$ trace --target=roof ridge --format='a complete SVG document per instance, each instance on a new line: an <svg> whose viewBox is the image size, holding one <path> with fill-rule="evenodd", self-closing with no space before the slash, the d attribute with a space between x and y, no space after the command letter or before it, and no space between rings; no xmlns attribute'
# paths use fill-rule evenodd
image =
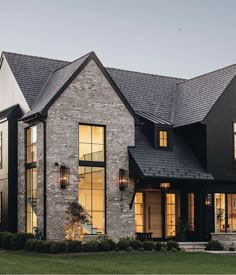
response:
<svg viewBox="0 0 236 275"><path fill-rule="evenodd" d="M190 79L188 79L180 83L175 84L177 85L180 85L190 81L193 80L194 80L201 77L214 73L218 71L220 71L227 68L231 67L236 66L236 63L229 65L215 70L205 73L201 75L199 75Z"/></svg>
<svg viewBox="0 0 236 275"><path fill-rule="evenodd" d="M106 69L113 69L123 71L135 73L139 74L143 74L152 76L156 76L160 77L169 78L175 79L182 80L186 81L187 79L175 77L163 75L161 75L150 73L141 72L135 71L124 69L115 68L111 67L106 67Z"/></svg>
<svg viewBox="0 0 236 275"><path fill-rule="evenodd" d="M69 63L73 61L70 61L64 60L52 58L39 56L26 54L12 52L2 51L3 54L6 54L4 53L8 54L21 55L19 56L31 57L35 58L44 59L55 61L65 62L69 62Z"/></svg>
<svg viewBox="0 0 236 275"><path fill-rule="evenodd" d="M52 72L52 73L56 73L55 72L60 70L67 66L68 66L73 63L87 56L87 57L91 55L91 54L95 52L92 51L88 53L83 55L83 56L80 57L72 61L67 64L63 65L64 66L60 67Z"/></svg>

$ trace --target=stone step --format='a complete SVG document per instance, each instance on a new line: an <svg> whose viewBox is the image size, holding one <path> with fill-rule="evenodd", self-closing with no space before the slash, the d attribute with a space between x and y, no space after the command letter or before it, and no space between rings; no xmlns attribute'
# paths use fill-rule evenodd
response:
<svg viewBox="0 0 236 275"><path fill-rule="evenodd" d="M205 251L205 247L207 243L205 242L179 242L179 246L182 250L192 252L196 251L198 252L202 251Z"/></svg>

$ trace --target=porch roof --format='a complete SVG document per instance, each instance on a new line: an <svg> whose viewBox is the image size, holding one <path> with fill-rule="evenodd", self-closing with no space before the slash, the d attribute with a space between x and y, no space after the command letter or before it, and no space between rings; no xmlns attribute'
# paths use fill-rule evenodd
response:
<svg viewBox="0 0 236 275"><path fill-rule="evenodd" d="M136 146L133 148L128 148L131 155L141 171L144 177L161 177L186 179L203 180L212 180L214 179L212 175L206 171L199 161L195 156L190 147L177 135L173 135L173 139L172 150L169 151L165 150L155 149L150 142L140 127L136 127Z"/></svg>

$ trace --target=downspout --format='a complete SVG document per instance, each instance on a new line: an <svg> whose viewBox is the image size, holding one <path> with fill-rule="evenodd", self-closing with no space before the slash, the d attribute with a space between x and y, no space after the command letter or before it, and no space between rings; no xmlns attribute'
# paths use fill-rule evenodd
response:
<svg viewBox="0 0 236 275"><path fill-rule="evenodd" d="M43 206L44 220L43 237L46 241L46 235L47 229L46 231L47 225L47 200L46 202L47 196L46 197L47 188L46 180L47 180L46 174L47 168L47 164L46 159L47 161L46 154L46 121L40 118L40 115L37 115L37 119L41 122L43 123L43 160L44 164L43 173L43 182L44 180L43 189L43 194L44 208Z"/></svg>

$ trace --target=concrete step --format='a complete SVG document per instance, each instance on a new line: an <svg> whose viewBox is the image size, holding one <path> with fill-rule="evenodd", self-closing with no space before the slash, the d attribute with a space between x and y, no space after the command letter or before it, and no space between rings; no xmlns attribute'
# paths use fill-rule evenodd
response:
<svg viewBox="0 0 236 275"><path fill-rule="evenodd" d="M205 251L205 247L207 243L208 242L179 242L179 246L182 250L192 252L196 252Z"/></svg>

